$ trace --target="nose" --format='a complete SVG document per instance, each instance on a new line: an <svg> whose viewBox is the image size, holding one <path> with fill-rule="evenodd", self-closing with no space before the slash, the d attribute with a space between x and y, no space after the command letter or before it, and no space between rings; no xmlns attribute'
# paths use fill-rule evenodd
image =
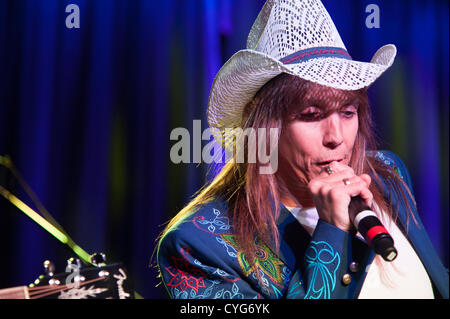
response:
<svg viewBox="0 0 450 319"><path fill-rule="evenodd" d="M323 145L328 148L332 149L336 148L343 143L343 137L342 130L343 128L341 119L337 113L333 113L323 120Z"/></svg>

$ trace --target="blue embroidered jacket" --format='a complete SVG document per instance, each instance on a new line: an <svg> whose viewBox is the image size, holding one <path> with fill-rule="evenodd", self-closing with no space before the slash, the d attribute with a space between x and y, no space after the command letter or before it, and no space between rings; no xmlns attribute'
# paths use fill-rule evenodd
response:
<svg viewBox="0 0 450 319"><path fill-rule="evenodd" d="M164 236L158 247L157 258L159 270L170 298L221 298L225 299L242 298L306 298L314 299L325 298L357 298L362 287L368 267L376 256L364 241L320 219L311 237L300 224L282 204L280 216L277 223L280 234L280 250L277 255L273 249L255 238L257 262L253 265L249 264L236 241L232 224L227 214L227 207L224 201L214 201L203 206L194 213L190 215ZM436 297L449 298L449 282L448 271L443 265L432 244L416 211L413 212L418 225L411 221L406 228L406 208L386 182L384 186L387 198L398 204L398 224L409 240L422 262L432 282L434 291ZM377 151L374 155L397 172L406 183L412 192L411 180L405 165L395 154L385 151ZM349 271L349 266L352 261L359 263L359 270L355 272ZM344 274L348 274L352 277L350 283L341 281ZM256 272L260 273L262 281L257 281ZM409 198L412 204L415 199Z"/></svg>

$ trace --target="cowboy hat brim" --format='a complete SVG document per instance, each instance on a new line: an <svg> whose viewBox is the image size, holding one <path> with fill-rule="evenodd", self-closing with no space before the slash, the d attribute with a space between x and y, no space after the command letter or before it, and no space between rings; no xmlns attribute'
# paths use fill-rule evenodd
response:
<svg viewBox="0 0 450 319"><path fill-rule="evenodd" d="M385 45L376 52L370 62L363 62L351 60L334 58L317 58L294 64L285 64L263 53L254 50L246 49L237 52L227 61L219 71L214 80L211 89L208 102L207 117L210 128L214 128L213 132L216 142L228 149L232 146L230 138L225 135L225 128L233 129L239 127L245 105L249 103L262 86L281 73L287 73L329 87L346 90L355 90L369 86L385 71L392 65L396 55L396 49L394 45Z"/></svg>

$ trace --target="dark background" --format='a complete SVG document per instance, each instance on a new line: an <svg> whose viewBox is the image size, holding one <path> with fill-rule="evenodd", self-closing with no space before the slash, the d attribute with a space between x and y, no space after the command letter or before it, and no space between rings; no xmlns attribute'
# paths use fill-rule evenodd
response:
<svg viewBox="0 0 450 319"><path fill-rule="evenodd" d="M221 65L237 50L245 48L246 36L264 1L260 0L163 0L0 0L0 155L9 154L16 166L47 209L81 247L90 253L105 252L109 262L123 261L133 279L137 291L146 298L166 298L165 292L149 263L157 237L164 223L186 204L193 193L205 183L207 164L172 164L169 156L170 148L175 142L169 138L172 129L183 126L191 131L194 118L202 121L202 130L207 127L205 116L210 85ZM439 254L447 268L449 263L448 176L449 36L448 1L395 0L376 1L324 0L324 4L330 13L351 56L356 60L369 61L378 48L391 42L397 46L398 54L394 64L369 90L381 148L398 153L410 169L420 215ZM49 258L57 265L57 272L64 272L66 259L75 255L0 196L0 288L29 284L42 272L42 262ZM30 206L36 208L8 171L0 166L0 182ZM78 4L80 11L80 28L68 29L65 24L67 4ZM380 7L380 28L367 28L365 7L372 2Z"/></svg>

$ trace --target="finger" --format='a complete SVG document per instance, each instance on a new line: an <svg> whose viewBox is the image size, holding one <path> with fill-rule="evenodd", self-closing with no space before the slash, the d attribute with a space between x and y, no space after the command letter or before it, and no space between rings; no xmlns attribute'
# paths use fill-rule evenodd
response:
<svg viewBox="0 0 450 319"><path fill-rule="evenodd" d="M364 180L368 188L370 186L371 182L371 177L367 174L363 174L359 175L360 178Z"/></svg>
<svg viewBox="0 0 450 319"><path fill-rule="evenodd" d="M327 183L331 183L342 182L343 179L350 179L356 177L357 177L354 173L353 169L349 168L350 167L346 167L339 171L335 171L331 174L330 175L326 173L322 175L319 176L319 180L320 180Z"/></svg>
<svg viewBox="0 0 450 319"><path fill-rule="evenodd" d="M373 196L372 192L368 189L367 188L363 188L360 193L359 195L365 202L368 207L372 207L373 203Z"/></svg>
<svg viewBox="0 0 450 319"><path fill-rule="evenodd" d="M370 181L368 181L363 178L360 177L362 176L353 175L353 176L345 178L343 178L342 183L347 186L351 184L361 183L361 185L366 186L364 187L368 188L368 183L370 183Z"/></svg>
<svg viewBox="0 0 450 319"><path fill-rule="evenodd" d="M338 172L346 170L351 170L354 174L354 172L353 168L348 165L335 161L334 161L330 163L330 167L334 170Z"/></svg>
<svg viewBox="0 0 450 319"><path fill-rule="evenodd" d="M330 175L334 175L341 172L350 172L350 175L354 175L354 171L350 166L334 161L328 165L323 167L320 173L322 177Z"/></svg>
<svg viewBox="0 0 450 319"><path fill-rule="evenodd" d="M372 192L368 189L366 185L366 181L358 177L354 179L353 179L350 184L346 186L347 190L347 194L351 197L360 196L364 201L368 207L371 207L373 203L373 196Z"/></svg>
<svg viewBox="0 0 450 319"><path fill-rule="evenodd" d="M320 177L326 177L336 173L337 171L330 166L331 165L327 165L323 167L322 168L319 174Z"/></svg>
<svg viewBox="0 0 450 319"><path fill-rule="evenodd" d="M345 181L341 181L333 184L334 187L344 188L346 195L347 193L350 197L354 197L360 195L363 191L368 190L366 183L364 180L357 176L355 176L347 180L350 182L346 184L345 185Z"/></svg>
<svg viewBox="0 0 450 319"><path fill-rule="evenodd" d="M321 171L321 175L322 173L326 173L329 175L340 171L346 168L346 166L339 165L339 163L335 161L333 161L328 164L328 165L323 166L322 170ZM328 171L329 169L330 171ZM329 172L331 171L331 173Z"/></svg>

